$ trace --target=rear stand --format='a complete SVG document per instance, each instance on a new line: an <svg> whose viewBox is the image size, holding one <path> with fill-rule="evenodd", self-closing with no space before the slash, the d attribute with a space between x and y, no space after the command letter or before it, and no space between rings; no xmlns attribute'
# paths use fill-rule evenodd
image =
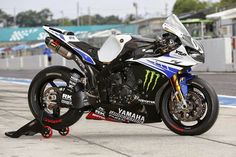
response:
<svg viewBox="0 0 236 157"><path fill-rule="evenodd" d="M30 136L32 136L38 133L41 133L43 137L48 138L52 137L53 132L51 127L47 126L43 126L41 122L40 124L40 121L36 119L35 119L31 121L16 131L6 132L5 135L12 138L18 138L23 135Z"/></svg>
<svg viewBox="0 0 236 157"><path fill-rule="evenodd" d="M42 133L40 134L45 138L51 138L53 134L53 130L50 126L46 126L42 124L39 120L35 119L26 124L16 131L6 132L5 133L6 136L13 138L18 138L23 135L28 136L32 136L38 133ZM68 135L70 130L69 127L68 127L61 129L57 130L61 136L65 136Z"/></svg>

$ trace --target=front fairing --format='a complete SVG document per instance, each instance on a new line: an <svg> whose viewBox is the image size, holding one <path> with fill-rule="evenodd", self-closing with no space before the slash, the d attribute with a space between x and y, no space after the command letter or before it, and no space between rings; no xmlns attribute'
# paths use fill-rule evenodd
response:
<svg viewBox="0 0 236 157"><path fill-rule="evenodd" d="M185 27L180 21L177 16L173 14L174 15L169 16L166 20L163 25L163 29L166 31L171 33L177 36L179 36L178 37L184 46L195 50L202 54L204 53L204 50L202 44L198 41L192 38L191 36Z"/></svg>
<svg viewBox="0 0 236 157"><path fill-rule="evenodd" d="M188 55L186 50L184 46L182 44L181 46L177 48L177 49L170 52L161 56L156 58L156 60L167 63L182 67L190 67L194 66L198 64L198 62L196 62L193 58Z"/></svg>

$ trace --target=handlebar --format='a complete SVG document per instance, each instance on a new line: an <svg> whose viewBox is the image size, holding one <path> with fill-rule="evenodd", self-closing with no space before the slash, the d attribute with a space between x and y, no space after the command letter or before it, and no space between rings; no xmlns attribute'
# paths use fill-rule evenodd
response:
<svg viewBox="0 0 236 157"><path fill-rule="evenodd" d="M170 33L166 33L164 34L163 34L161 38L157 39L155 43L156 48L155 53L166 53L172 51L178 47L180 43L179 42L178 38L174 35Z"/></svg>

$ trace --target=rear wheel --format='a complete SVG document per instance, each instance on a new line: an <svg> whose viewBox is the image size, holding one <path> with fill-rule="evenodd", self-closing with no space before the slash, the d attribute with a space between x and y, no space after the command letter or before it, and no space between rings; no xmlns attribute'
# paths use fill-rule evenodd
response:
<svg viewBox="0 0 236 157"><path fill-rule="evenodd" d="M173 89L170 85L163 95L162 103L161 108L161 114L164 122L169 129L178 134L183 135L199 135L207 131L212 127L216 120L218 115L219 109L219 103L218 98L213 88L205 81L199 78L194 78L188 82L188 87L189 89L188 94L186 97L186 101L188 105L188 109L182 109L176 100L174 94Z"/></svg>
<svg viewBox="0 0 236 157"><path fill-rule="evenodd" d="M53 66L45 69L38 73L33 80L30 86L28 94L28 101L30 109L35 118L43 122L44 125L49 126L57 130L61 129L66 128L72 125L80 119L83 113L81 110L70 108L64 108L60 107L58 99L70 80L71 73L71 69L61 66Z"/></svg>

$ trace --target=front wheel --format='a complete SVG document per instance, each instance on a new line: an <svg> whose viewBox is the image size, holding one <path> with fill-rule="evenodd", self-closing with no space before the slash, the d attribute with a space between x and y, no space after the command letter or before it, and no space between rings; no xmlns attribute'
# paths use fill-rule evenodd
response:
<svg viewBox="0 0 236 157"><path fill-rule="evenodd" d="M219 110L219 103L218 98L213 88L205 81L196 77L186 83L188 84L188 93L186 97L186 101L188 106L187 110L183 110L178 103L175 98L173 89L170 85L165 91L162 101L160 109L162 118L167 127L174 132L180 135L198 135L202 134L207 131L212 127L216 120L218 116Z"/></svg>

